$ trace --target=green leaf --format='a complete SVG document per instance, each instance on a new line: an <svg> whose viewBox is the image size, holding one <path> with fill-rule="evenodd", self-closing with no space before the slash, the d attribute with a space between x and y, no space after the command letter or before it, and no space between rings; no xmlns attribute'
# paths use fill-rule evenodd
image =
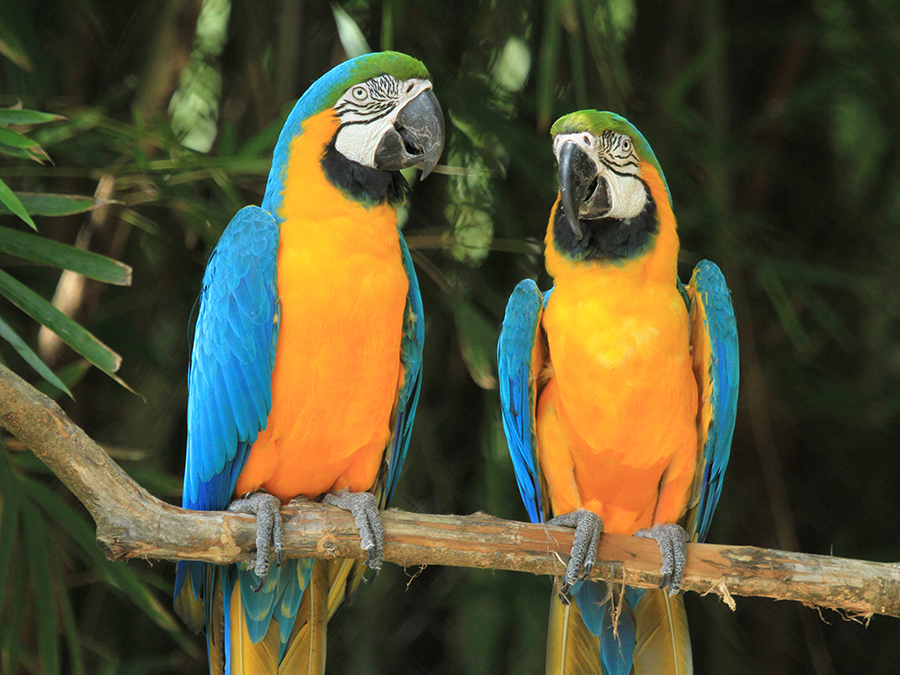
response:
<svg viewBox="0 0 900 675"><path fill-rule="evenodd" d="M368 44L362 31L358 25L350 15L341 7L332 3L332 9L339 38L342 46L348 57L352 58L372 51Z"/></svg>
<svg viewBox="0 0 900 675"><path fill-rule="evenodd" d="M29 214L43 216L61 216L72 215L89 211L99 207L119 202L112 200L97 199L89 196L77 195L42 193L14 192ZM0 205L0 214L7 212Z"/></svg>
<svg viewBox="0 0 900 675"><path fill-rule="evenodd" d="M36 226L27 211L24 207L21 202L1 178L0 181L0 203L8 208L11 213L18 216L28 224L35 230L37 230Z"/></svg>
<svg viewBox="0 0 900 675"><path fill-rule="evenodd" d="M58 627L54 586L60 581L52 576L49 563L50 552L47 545L51 540L44 520L36 508L27 508L22 511L23 521L22 533L27 553L27 564L30 574L33 597L32 609L35 617L41 668L41 672L51 675L60 672L59 647L57 637Z"/></svg>
<svg viewBox="0 0 900 675"><path fill-rule="evenodd" d="M0 457L0 493L2 497L0 516L0 616L3 616L4 601L7 600L6 585L12 566L16 549L20 503L20 489L15 477L15 473L9 462L7 453L4 451Z"/></svg>
<svg viewBox="0 0 900 675"><path fill-rule="evenodd" d="M558 18L560 14L560 0L545 0L543 33L541 38L537 72L537 96L538 128L547 129L551 125L558 81L557 73L562 32L562 25Z"/></svg>
<svg viewBox="0 0 900 675"><path fill-rule="evenodd" d="M27 651L23 649L25 642L22 638L24 623L24 610L30 606L30 601L26 596L28 583L17 583L10 586L8 599L8 611L4 617L4 621L0 623L0 652L3 656L4 664L10 668L10 672L21 672L17 667L21 661L31 661L30 656ZM32 667L30 672L38 672L36 668Z"/></svg>
<svg viewBox="0 0 900 675"><path fill-rule="evenodd" d="M74 675L81 675L85 674L84 659L81 646L81 639L70 595L64 585L59 591L59 605L63 628L68 648L68 671ZM49 560L53 577L61 579L63 574L58 556L53 556Z"/></svg>
<svg viewBox="0 0 900 675"><path fill-rule="evenodd" d="M25 149L0 143L0 154L25 160L31 161L35 161L41 164L50 159L48 154L39 146L35 146Z"/></svg>
<svg viewBox="0 0 900 675"><path fill-rule="evenodd" d="M21 41L13 32L8 29L4 22L0 21L0 55L4 56L20 68L30 73L34 71L34 66Z"/></svg>
<svg viewBox="0 0 900 675"><path fill-rule="evenodd" d="M496 356L496 346L499 335L498 327L468 300L463 299L454 303L453 310L460 346L461 354L472 378L478 386L484 389L493 389L497 387L497 375L495 370Z"/></svg>
<svg viewBox="0 0 900 675"><path fill-rule="evenodd" d="M0 252L68 270L102 282L125 286L130 285L132 269L128 266L102 255L28 233L19 232L10 228L0 227Z"/></svg>
<svg viewBox="0 0 900 675"><path fill-rule="evenodd" d="M163 607L147 586L132 569L122 564L108 561L96 545L94 528L70 506L53 491L38 481L25 478L22 484L34 501L41 505L49 517L66 531L84 555L88 565L102 578L119 589L152 620L159 626L168 632L178 634L182 633L181 627L168 610Z"/></svg>
<svg viewBox="0 0 900 675"><path fill-rule="evenodd" d="M77 359L60 368L55 375L71 390L83 379L92 366L86 359ZM54 400L57 400L63 391L57 387L46 381L39 382L34 385L39 391Z"/></svg>
<svg viewBox="0 0 900 675"><path fill-rule="evenodd" d="M40 145L35 141L27 137L10 130L4 127L0 127L0 143L14 147L23 148L30 148Z"/></svg>
<svg viewBox="0 0 900 675"><path fill-rule="evenodd" d="M73 398L71 392L65 385L15 331L0 317L0 338L6 340L25 361L40 375L51 384L64 392L68 395Z"/></svg>
<svg viewBox="0 0 900 675"><path fill-rule="evenodd" d="M43 124L60 120L65 119L65 116L33 110L5 108L0 108L0 125L13 124L30 125Z"/></svg>
<svg viewBox="0 0 900 675"><path fill-rule="evenodd" d="M0 292L24 312L56 334L69 346L103 371L109 374L114 373L121 366L121 357L75 321L61 312L46 300L0 269Z"/></svg>

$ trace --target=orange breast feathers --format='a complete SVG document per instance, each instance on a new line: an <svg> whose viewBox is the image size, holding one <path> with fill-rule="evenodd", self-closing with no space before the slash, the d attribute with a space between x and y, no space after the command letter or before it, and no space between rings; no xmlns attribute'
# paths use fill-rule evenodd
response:
<svg viewBox="0 0 900 675"><path fill-rule="evenodd" d="M686 307L675 285L678 240L667 194L654 172L649 184L660 213L660 228L653 251L623 264L568 262L552 247L552 235L548 230L547 267L557 282L541 320L549 343L549 362L543 377L548 380L538 401L537 420L539 461L547 481L551 506L556 515L585 507L601 516L607 531L628 535L657 523L675 523L683 516L690 498L698 457L697 411L698 392L691 361L689 320Z"/></svg>
<svg viewBox="0 0 900 675"><path fill-rule="evenodd" d="M281 302L281 316L273 378L273 408L236 484L236 496L262 487L286 502L299 494L312 499L325 492L348 488L353 491L371 490L391 435L391 418L403 372L400 360L402 321L409 283L402 265L395 207L384 205L367 207L350 199L327 181L319 163L326 144L334 135L338 120L327 111L304 122L304 133L293 140L286 177L278 257L278 291Z"/></svg>

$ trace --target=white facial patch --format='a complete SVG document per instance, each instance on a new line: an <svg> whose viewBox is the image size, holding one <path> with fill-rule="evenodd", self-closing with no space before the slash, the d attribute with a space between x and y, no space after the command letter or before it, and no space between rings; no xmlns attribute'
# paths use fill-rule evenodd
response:
<svg viewBox="0 0 900 675"><path fill-rule="evenodd" d="M383 136L393 125L401 109L425 90L433 88L430 81L417 78L401 81L390 75L384 74L362 83L351 86L335 104L335 109L340 119L341 125L335 140L335 148L348 159L371 168L375 168L375 153Z"/></svg>
<svg viewBox="0 0 900 675"><path fill-rule="evenodd" d="M640 170L640 161L635 153L633 141L628 136L607 129L599 137L587 132L557 135L554 140L554 152L558 158L563 145L569 141L578 145L597 167L598 175L606 179L611 207L606 217L625 220L635 217L641 213L646 205L647 197L645 185L639 180Z"/></svg>

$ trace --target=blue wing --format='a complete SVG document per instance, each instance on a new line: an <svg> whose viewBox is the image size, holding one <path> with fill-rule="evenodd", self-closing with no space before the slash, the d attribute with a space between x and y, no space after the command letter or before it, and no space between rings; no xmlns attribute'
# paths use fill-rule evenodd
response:
<svg viewBox="0 0 900 675"><path fill-rule="evenodd" d="M520 492L532 523L543 522L545 517L535 433L535 408L537 397L537 376L542 363L542 344L539 334L541 315L545 300L534 281L526 278L515 287L507 306L498 345L498 366L502 420Z"/></svg>
<svg viewBox="0 0 900 675"><path fill-rule="evenodd" d="M276 269L279 229L273 217L259 207L246 207L236 214L222 235L208 263L202 287L188 379L189 386L187 451L183 493L183 507L201 510L223 510L230 502L237 478L244 466L250 448L265 425L272 403L271 376L275 355L279 316L279 304L276 286ZM204 584L205 566L201 563L178 563L175 593L177 598L189 571L196 600Z"/></svg>
<svg viewBox="0 0 900 675"><path fill-rule="evenodd" d="M700 421L702 452L701 458L702 480L697 483L692 504L696 505L689 515L687 529L695 541L704 541L721 493L722 483L729 458L735 423L739 380L739 359L736 321L729 291L721 271L713 262L703 260L696 266L687 290L690 299L691 337L695 373L701 393Z"/></svg>
<svg viewBox="0 0 900 675"><path fill-rule="evenodd" d="M383 508L388 506L397 482L408 448L416 409L420 392L422 357L424 342L424 313L419 285L411 256L402 234L399 234L403 266L409 282L409 287L403 322L403 334L401 344L401 363L404 374L403 385L398 394L394 436L387 464L387 473L381 500Z"/></svg>

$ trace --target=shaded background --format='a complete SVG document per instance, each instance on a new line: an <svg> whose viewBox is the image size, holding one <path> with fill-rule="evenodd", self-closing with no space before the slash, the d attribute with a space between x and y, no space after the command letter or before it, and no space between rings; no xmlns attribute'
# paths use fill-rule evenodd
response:
<svg viewBox="0 0 900 675"><path fill-rule="evenodd" d="M448 122L444 164L466 171L433 176L410 195L405 232L417 262L427 318L424 386L408 461L393 505L411 511L466 514L481 509L500 517L525 519L498 420L494 349L505 302L516 281L534 275L547 288L539 249L557 184L547 128L559 115L589 106L623 113L644 132L666 172L682 237L681 276L705 256L721 265L732 289L741 334L742 386L731 464L709 540L884 561L899 561L898 512L900 405L900 4L895 0L703 1L589 0L349 0L340 2L224 0L0 0L0 103L64 114L67 119L33 131L53 163L5 160L0 175L15 190L107 195L119 203L79 216L35 219L41 234L68 243L79 242L134 266L134 284L123 289L90 282L67 294L73 316L124 357L120 375L143 399L80 360L3 299L0 315L33 345L72 389L75 400L57 396L67 413L154 494L178 504L185 435L187 321L207 258L222 229L241 205L260 202L274 142L290 106L311 82L350 53L390 47L417 56L429 67ZM71 495L24 449L7 437L0 444L0 673L201 673L206 650L169 611L173 564L107 563L93 544L93 525ZM329 632L329 673L542 673L550 581L522 574L435 568L404 571L391 566L334 619ZM705 673L895 673L900 622L879 616L866 623L784 602L739 597L732 613L717 598L687 594L696 670ZM2 267L49 299L55 292L60 272L2 257ZM3 361L37 384L40 379L3 343ZM5 226L27 229L12 216L0 216Z"/></svg>

